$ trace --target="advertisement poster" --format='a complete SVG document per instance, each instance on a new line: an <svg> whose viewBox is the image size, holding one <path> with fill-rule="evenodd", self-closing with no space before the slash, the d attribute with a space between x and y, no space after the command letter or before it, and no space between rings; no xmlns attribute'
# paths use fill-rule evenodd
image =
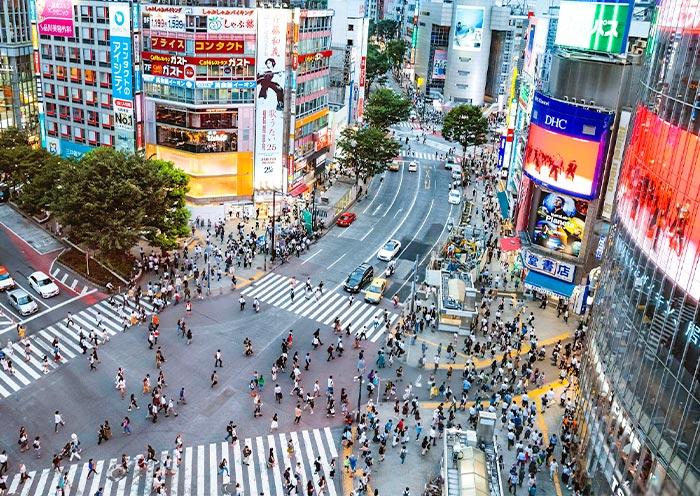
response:
<svg viewBox="0 0 700 496"><path fill-rule="evenodd" d="M208 7L194 8L194 15L207 16L207 34L231 34L244 35L256 33L256 9L230 8Z"/></svg>
<svg viewBox="0 0 700 496"><path fill-rule="evenodd" d="M186 29L186 15L183 7L179 6L157 5L143 5L142 9L143 15L143 28L152 30L168 32L169 34L174 33L185 33Z"/></svg>
<svg viewBox="0 0 700 496"><path fill-rule="evenodd" d="M658 10L658 14L656 26L662 28L669 28L675 31L680 31L684 34L700 34L700 15L698 15L698 9L700 6L700 0L678 0L672 1L668 0L663 2Z"/></svg>
<svg viewBox="0 0 700 496"><path fill-rule="evenodd" d="M625 53L627 39L633 11L630 0L612 1L581 1L563 0L560 5L560 12L555 41L556 45L577 49L609 53Z"/></svg>
<svg viewBox="0 0 700 496"><path fill-rule="evenodd" d="M38 30L41 35L48 35L64 37L74 37L74 31L73 6L72 0L36 0L36 10Z"/></svg>
<svg viewBox="0 0 700 496"><path fill-rule="evenodd" d="M604 202L601 212L601 217L611 222L620 169L624 152L629 125L631 117L631 112L622 110L620 114L618 130L609 171L609 177L605 192Z"/></svg>
<svg viewBox="0 0 700 496"><path fill-rule="evenodd" d="M530 25L527 36L528 36L523 67L523 71L536 79L540 76L544 62L544 56L546 49L549 26L548 18L539 20L534 17L529 18Z"/></svg>
<svg viewBox="0 0 700 496"><path fill-rule="evenodd" d="M133 151L135 146L133 104L134 93L133 88L133 71L131 33L131 10L128 3L110 3L109 9L110 23L110 42L113 106L115 122L115 149L125 151Z"/></svg>
<svg viewBox="0 0 700 496"><path fill-rule="evenodd" d="M257 38L256 88L256 123L254 185L255 190L281 190L284 186L284 160L283 151L284 131L283 133L285 88L286 73L285 69L287 25L291 20L291 11L284 9L260 9L258 22L260 27Z"/></svg>
<svg viewBox="0 0 700 496"><path fill-rule="evenodd" d="M436 49L434 53L433 63L432 80L444 80L446 77L447 53L447 49Z"/></svg>
<svg viewBox="0 0 700 496"><path fill-rule="evenodd" d="M665 121L644 107L638 107L635 119L635 125L625 155L619 182L616 214L637 246L664 272L696 301L700 300L700 273L696 266L700 241L700 215L697 196L700 189L700 137Z"/></svg>
<svg viewBox="0 0 700 496"><path fill-rule="evenodd" d="M598 112L568 103L552 99L536 92L534 98L529 133L524 160L523 170L533 181L554 190L588 200L596 197L602 166L605 160L605 153L608 133L612 119L612 114Z"/></svg>
<svg viewBox="0 0 700 496"><path fill-rule="evenodd" d="M454 28L453 41L453 49L465 51L480 51L482 46L482 42L484 26L485 9L481 7L473 7L461 5L455 6L455 18L453 24Z"/></svg>
<svg viewBox="0 0 700 496"><path fill-rule="evenodd" d="M533 236L533 243L556 252L563 253L577 257L580 255L582 238L584 233L585 222L588 209L588 203L562 194L543 192L536 214Z"/></svg>

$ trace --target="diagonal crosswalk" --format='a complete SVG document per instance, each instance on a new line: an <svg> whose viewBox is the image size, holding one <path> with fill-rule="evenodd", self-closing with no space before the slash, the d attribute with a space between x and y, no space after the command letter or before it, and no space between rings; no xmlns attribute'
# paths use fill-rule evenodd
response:
<svg viewBox="0 0 700 496"><path fill-rule="evenodd" d="M84 342L88 350L92 349L92 343L87 339L91 330L95 330L99 343L103 343L104 339L120 332L131 316L131 309L113 305L105 300L72 315L72 325L68 317L43 329L37 333L29 336L30 350L28 361L25 346L21 341L12 343L12 347L5 346L2 350L12 365L12 372L5 360L0 369L0 398L5 398L45 376L43 357L48 356L48 373L78 356L83 356L79 336L81 328L85 338ZM58 340L60 353L63 359L58 363L53 360L54 352L53 341ZM151 304L142 299L140 304L150 313L153 309Z"/></svg>
<svg viewBox="0 0 700 496"><path fill-rule="evenodd" d="M418 159L421 160L433 160L433 161L437 160L435 152L420 152L412 151L405 153L402 150L401 156L401 160L408 162Z"/></svg>
<svg viewBox="0 0 700 496"><path fill-rule="evenodd" d="M384 323L384 313L388 311L390 327L397 318L397 314L374 305L368 304L362 301L362 293L356 296L356 300L350 304L349 295L326 290L318 299L313 296L305 298L303 284L299 283L295 284L292 278L274 273L270 273L257 282L240 292L247 297L256 298L261 301L326 325L332 325L335 318L339 319L344 330L350 324L352 334L367 326L366 336L372 342L376 342L387 329ZM292 300L291 287L295 288L295 295Z"/></svg>
<svg viewBox="0 0 700 496"><path fill-rule="evenodd" d="M134 462L130 461L126 474L118 472L119 462L116 458L96 461L97 474L88 478L88 463L81 463L62 467L64 473L68 471L68 483L63 496L91 496L102 487L104 496L148 496L152 494L196 496L213 496L235 494L237 482L245 495L283 496L288 494L284 478L285 469L290 466L292 475L299 469L300 482L298 495L305 494L307 481L311 481L317 494L321 494L319 490L319 479L322 474L327 483L325 495L336 496L341 492L330 473L331 460L335 459L336 475L340 473L342 461L337 460L338 452L335 440L329 426L321 429L314 429L264 435L240 440L233 445L225 441L206 445L190 446L183 449L181 466L173 468L173 473L166 475L161 470L161 480L165 483L158 493L158 467L164 463L168 455L176 460L176 450L160 452L160 464L149 463L143 471L134 468ZM54 496L61 475L48 468L43 470L30 472L31 479L21 485L19 475L14 476L9 485L9 494L41 496ZM248 465L243 463L242 451L246 445L252 450ZM223 458L227 460L230 475L221 472L218 467ZM268 457L271 449L274 454L275 464L268 467ZM315 473L315 460L320 460L321 472ZM289 440L295 448L291 455L287 450Z"/></svg>

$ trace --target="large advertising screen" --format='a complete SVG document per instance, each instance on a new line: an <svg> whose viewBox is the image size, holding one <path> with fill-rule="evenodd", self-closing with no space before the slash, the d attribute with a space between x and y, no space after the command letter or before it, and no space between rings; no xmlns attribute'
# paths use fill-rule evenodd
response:
<svg viewBox="0 0 700 496"><path fill-rule="evenodd" d="M577 257L580 255L588 206L588 202L557 193L551 193L543 192L535 216L535 224L533 234L533 243L556 252L563 253Z"/></svg>
<svg viewBox="0 0 700 496"><path fill-rule="evenodd" d="M256 91L256 123L254 185L256 190L281 190L284 185L284 166L285 160L283 147L284 135L284 110L286 73L285 68L287 27L291 20L291 11L284 9L261 9L259 13L259 31L257 36Z"/></svg>
<svg viewBox="0 0 700 496"><path fill-rule="evenodd" d="M523 71L534 78L539 77L544 61L545 52L547 47L547 40L549 28L549 24L548 19L539 20L533 16L529 18L530 25L527 34L527 40L523 67Z"/></svg>
<svg viewBox="0 0 700 496"><path fill-rule="evenodd" d="M110 25L110 45L113 107L115 122L115 149L125 151L134 151L135 144L134 133L134 102L132 47L131 36L131 10L129 4L112 2L109 6Z"/></svg>
<svg viewBox="0 0 700 496"><path fill-rule="evenodd" d="M446 77L447 55L447 49L436 49L434 53L433 63L432 78L434 80L444 80Z"/></svg>
<svg viewBox="0 0 700 496"><path fill-rule="evenodd" d="M38 30L41 35L48 35L64 37L74 37L74 31L73 6L72 0L36 0L36 10Z"/></svg>
<svg viewBox="0 0 700 496"><path fill-rule="evenodd" d="M556 45L578 49L600 52L613 53L624 53L633 11L630 0L608 0L604 1L588 0L579 1L575 0L563 0L560 4L560 12L555 41Z"/></svg>
<svg viewBox="0 0 700 496"><path fill-rule="evenodd" d="M480 51L482 46L482 42L484 27L485 9L481 7L475 7L460 5L455 6L455 15L453 25L453 43L452 47L454 50L471 51Z"/></svg>
<svg viewBox="0 0 700 496"><path fill-rule="evenodd" d="M607 138L613 114L599 112L549 98L536 91L534 96L529 133L525 155L523 170L532 180L553 190L589 200L595 198L604 161Z"/></svg>
<svg viewBox="0 0 700 496"><path fill-rule="evenodd" d="M663 271L695 300L700 300L700 270L698 258L698 247L700 243L700 217L698 198L700 187L700 137L667 122L644 107L638 107L631 137L625 155L619 182L616 214L637 246Z"/></svg>

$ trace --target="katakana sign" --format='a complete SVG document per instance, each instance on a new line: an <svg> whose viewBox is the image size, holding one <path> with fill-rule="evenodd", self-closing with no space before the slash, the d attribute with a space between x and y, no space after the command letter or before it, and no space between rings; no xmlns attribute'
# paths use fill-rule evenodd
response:
<svg viewBox="0 0 700 496"><path fill-rule="evenodd" d="M556 45L577 49L610 53L624 53L626 49L626 43L633 10L630 0L612 1L581 1L563 0L560 5L560 12L555 41Z"/></svg>

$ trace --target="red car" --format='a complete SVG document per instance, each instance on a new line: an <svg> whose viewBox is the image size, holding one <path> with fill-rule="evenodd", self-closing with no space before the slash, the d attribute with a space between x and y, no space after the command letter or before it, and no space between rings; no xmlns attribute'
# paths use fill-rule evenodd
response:
<svg viewBox="0 0 700 496"><path fill-rule="evenodd" d="M349 227L356 219L356 214L352 212L345 212L340 215L336 222L336 225L342 227Z"/></svg>

